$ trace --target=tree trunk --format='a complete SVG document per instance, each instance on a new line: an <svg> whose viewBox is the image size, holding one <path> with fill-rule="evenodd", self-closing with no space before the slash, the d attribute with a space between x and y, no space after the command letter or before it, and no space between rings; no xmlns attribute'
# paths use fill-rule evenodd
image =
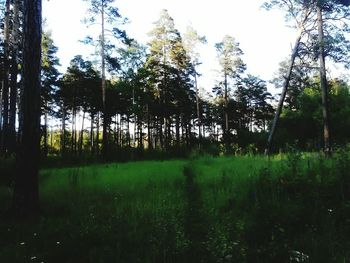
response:
<svg viewBox="0 0 350 263"><path fill-rule="evenodd" d="M147 105L147 137L148 145L148 149L151 150L153 149L152 137L151 132L151 125L150 116L149 109L149 105Z"/></svg>
<svg viewBox="0 0 350 263"><path fill-rule="evenodd" d="M45 157L47 156L48 152L48 115L45 109L44 118L44 123L43 140L44 146L43 153ZM47 105L46 106L47 108Z"/></svg>
<svg viewBox="0 0 350 263"><path fill-rule="evenodd" d="M65 120L66 116L66 112L64 104L63 103L62 110L62 124L61 141L61 155L64 156L66 151L66 125Z"/></svg>
<svg viewBox="0 0 350 263"><path fill-rule="evenodd" d="M199 144L199 148L201 143L202 138L201 125L200 107L199 94L199 90L197 78L197 73L195 69L195 81L196 97L196 105L197 111L198 127Z"/></svg>
<svg viewBox="0 0 350 263"><path fill-rule="evenodd" d="M17 86L18 64L18 53L19 33L18 35L19 27L19 5L18 0L15 0L13 8L13 23L12 36L13 40L12 47L11 72L10 91L10 102L9 125L9 154L16 152L16 146L17 142L16 137L16 127L17 93Z"/></svg>
<svg viewBox="0 0 350 263"><path fill-rule="evenodd" d="M74 152L74 148L75 136L75 126L76 112L75 108L73 105L72 114L71 135L71 154L75 153Z"/></svg>
<svg viewBox="0 0 350 263"><path fill-rule="evenodd" d="M99 154L99 139L100 123L100 114L98 111L97 118L96 132L95 147L95 153Z"/></svg>
<svg viewBox="0 0 350 263"><path fill-rule="evenodd" d="M226 149L227 152L229 145L229 128L228 111L228 87L227 78L227 74L225 71L224 76L224 89L225 87L224 94L224 99L225 107L224 114L225 120L224 137L224 141Z"/></svg>
<svg viewBox="0 0 350 263"><path fill-rule="evenodd" d="M104 4L104 0L100 0L102 1L101 10L101 60L102 68L101 66L102 84L102 92L103 114L103 128L102 149L102 157L105 161L107 159L108 151L108 126L109 124L107 116L106 105L106 88L105 67L105 17Z"/></svg>
<svg viewBox="0 0 350 263"><path fill-rule="evenodd" d="M85 115L85 111L83 111L82 124L81 130L79 138L80 139L79 144L79 156L83 155L82 154L83 144L84 128Z"/></svg>
<svg viewBox="0 0 350 263"><path fill-rule="evenodd" d="M175 130L176 138L176 144L178 148L180 145L180 117L177 113L176 118L175 128L176 132Z"/></svg>
<svg viewBox="0 0 350 263"><path fill-rule="evenodd" d="M320 75L320 79L322 95L322 103L323 125L324 147L324 154L329 157L331 153L330 130L329 125L328 98L328 86L326 72L325 60L324 39L323 25L322 8L319 3L317 6L317 15L318 31L319 53Z"/></svg>
<svg viewBox="0 0 350 263"><path fill-rule="evenodd" d="M3 108L2 121L2 125L3 131L1 145L1 152L6 155L8 152L8 147L9 125L9 58L10 36L10 0L6 0L5 7L4 31L4 48L3 46L4 52L4 78L2 90Z"/></svg>
<svg viewBox="0 0 350 263"><path fill-rule="evenodd" d="M37 213L39 210L39 199L38 176L40 152L40 93L41 81L40 77L41 71L41 61L42 11L41 0L24 0L24 13L23 34L24 38L23 47L23 92L22 96L23 124L20 144L16 162L16 170L15 183L12 207L13 212L18 215L28 215Z"/></svg>
<svg viewBox="0 0 350 263"><path fill-rule="evenodd" d="M90 152L92 156L94 152L94 115L92 112L90 115L91 119L90 134Z"/></svg>
<svg viewBox="0 0 350 263"><path fill-rule="evenodd" d="M296 58L298 54L299 47L302 36L304 32L304 26L310 14L310 10L307 10L303 21L299 27L299 31L296 38L291 57L290 62L288 69L287 74L284 81L281 95L277 108L272 124L268 139L267 145L265 149L265 155L269 155L271 150L273 140L278 122L280 116L287 91L291 77L294 64Z"/></svg>

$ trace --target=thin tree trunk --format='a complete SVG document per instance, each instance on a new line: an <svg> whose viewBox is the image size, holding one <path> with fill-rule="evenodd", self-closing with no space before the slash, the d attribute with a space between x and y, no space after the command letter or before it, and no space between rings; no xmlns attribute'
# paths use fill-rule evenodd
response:
<svg viewBox="0 0 350 263"><path fill-rule="evenodd" d="M66 112L64 104L63 103L62 110L62 123L61 140L61 155L64 156L66 151L66 121L65 123L66 116Z"/></svg>
<svg viewBox="0 0 350 263"><path fill-rule="evenodd" d="M130 130L130 119L128 114L127 116L127 139L128 147L131 148L131 138L130 133L131 135Z"/></svg>
<svg viewBox="0 0 350 263"><path fill-rule="evenodd" d="M46 111L46 110L45 108L44 119L44 128L43 135L44 147L43 152L44 150L44 156L46 157L48 153L48 127L47 129L48 125L48 115ZM46 106L47 108L47 105Z"/></svg>
<svg viewBox="0 0 350 263"><path fill-rule="evenodd" d="M229 127L228 110L228 87L227 78L227 74L225 71L224 76L224 89L225 87L224 94L225 111L224 114L225 120L224 137L224 141L226 149L226 151L228 151L229 143Z"/></svg>
<svg viewBox="0 0 350 263"><path fill-rule="evenodd" d="M298 54L299 47L302 36L304 32L304 26L310 14L310 10L307 10L303 21L299 27L299 31L297 35L291 56L290 63L288 68L287 75L285 76L281 95L277 108L272 124L268 139L267 145L265 149L265 155L269 155L271 150L272 144L279 118L280 114L281 114L283 105L289 84L291 77L294 65L295 60Z"/></svg>
<svg viewBox="0 0 350 263"><path fill-rule="evenodd" d="M85 111L83 111L82 124L80 135L79 140L80 138L79 147L79 156L83 155L82 154L83 144L84 128L85 115Z"/></svg>
<svg viewBox="0 0 350 263"><path fill-rule="evenodd" d="M40 81L41 67L41 59L42 13L42 9L41 0L24 0L24 14L23 33L24 37L23 54L23 92L22 97L23 123L20 145L16 162L17 171L16 169L15 183L12 207L14 213L18 215L27 215L39 212L39 199L38 176L40 152L40 91L41 85Z"/></svg>
<svg viewBox="0 0 350 263"><path fill-rule="evenodd" d="M74 145L75 137L74 139L75 131L74 133L75 124L76 112L74 108L74 107L73 105L72 113L72 117L71 132L71 152L73 155L74 151Z"/></svg>
<svg viewBox="0 0 350 263"><path fill-rule="evenodd" d="M151 132L151 128L150 124L151 126L150 115L149 110L149 106L147 103L147 133L148 149L151 150L153 149L153 147Z"/></svg>
<svg viewBox="0 0 350 263"><path fill-rule="evenodd" d="M176 132L175 130L176 138L176 144L178 148L180 145L180 117L177 113L176 118L175 128Z"/></svg>
<svg viewBox="0 0 350 263"><path fill-rule="evenodd" d="M317 6L317 14L318 30L319 52L320 73L320 77L322 96L322 103L323 125L324 147L324 152L326 156L330 156L331 154L330 130L329 125L328 99L328 86L326 72L325 60L324 39L323 24L322 9L319 3Z"/></svg>
<svg viewBox="0 0 350 263"><path fill-rule="evenodd" d="M101 70L102 80L102 91L103 113L103 126L102 151L102 156L105 161L107 159L108 151L108 126L109 124L107 116L106 105L106 87L105 66L105 17L104 4L104 0L101 0L101 53L101 62L102 66Z"/></svg>
<svg viewBox="0 0 350 263"><path fill-rule="evenodd" d="M94 152L94 115L92 112L90 115L91 119L90 134L90 152L92 156Z"/></svg>
<svg viewBox="0 0 350 263"><path fill-rule="evenodd" d="M200 107L199 92L198 82L197 77L197 73L195 69L195 76L194 74L195 80L196 97L197 116L198 122L198 130L199 142L199 146L200 146L202 138L201 125Z"/></svg>
<svg viewBox="0 0 350 263"><path fill-rule="evenodd" d="M97 118L96 132L95 147L95 153L99 154L99 139L100 123L100 114L98 111Z"/></svg>

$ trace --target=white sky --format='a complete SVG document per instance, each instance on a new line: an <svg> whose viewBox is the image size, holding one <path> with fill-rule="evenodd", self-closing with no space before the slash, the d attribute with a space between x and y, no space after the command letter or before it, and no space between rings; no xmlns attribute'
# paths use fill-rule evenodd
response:
<svg viewBox="0 0 350 263"><path fill-rule="evenodd" d="M154 21L158 19L161 9L165 8L174 19L176 26L182 34L190 23L199 33L207 37L208 43L205 47L201 48L201 57L203 64L199 70L203 75L200 80L200 85L207 90L212 90L214 79L218 77L215 69L217 65L214 44L221 41L226 33L236 38L245 54L243 58L250 74L256 75L268 81L278 69L278 63L289 56L295 33L287 27L282 14L275 11L267 11L260 9L263 0L178 0L116 0L116 4L119 8L122 15L128 18L130 22L125 28L128 34L140 42L146 44L149 39L147 33L152 30ZM43 15L47 22L47 29L51 29L53 39L59 50L58 55L62 65L62 72L69 65L69 61L76 55L80 54L86 56L92 51L79 42L88 34L86 27L81 21L85 17L86 7L82 0L51 0L43 2Z"/></svg>

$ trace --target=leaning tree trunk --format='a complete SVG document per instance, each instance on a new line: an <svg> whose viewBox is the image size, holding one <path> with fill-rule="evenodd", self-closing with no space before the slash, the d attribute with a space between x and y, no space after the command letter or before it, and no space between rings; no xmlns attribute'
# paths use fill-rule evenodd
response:
<svg viewBox="0 0 350 263"><path fill-rule="evenodd" d="M330 133L329 123L328 100L328 86L326 72L325 59L324 40L323 23L322 10L320 5L318 3L317 10L318 35L319 48L320 80L322 95L322 103L323 125L323 130L324 148L324 152L326 156L330 156L331 152Z"/></svg>
<svg viewBox="0 0 350 263"><path fill-rule="evenodd" d="M287 74L284 78L284 81L281 95L277 108L272 124L268 139L267 145L265 149L265 155L269 155L271 150L273 138L274 138L275 133L277 125L282 109L291 77L294 65L295 60L298 54L299 47L301 39L305 29L304 30L305 23L306 23L308 19L310 14L310 10L309 9L306 13L303 21L299 27L299 31L297 35L291 57L290 62L288 69Z"/></svg>
<svg viewBox="0 0 350 263"><path fill-rule="evenodd" d="M22 105L21 110L23 111L21 135L19 149L16 162L16 171L12 210L16 215L30 215L39 211L39 200L38 175L40 152L40 93L41 53L42 21L42 4L41 0L25 0L23 8L24 12L23 35L24 39L23 44L23 82Z"/></svg>

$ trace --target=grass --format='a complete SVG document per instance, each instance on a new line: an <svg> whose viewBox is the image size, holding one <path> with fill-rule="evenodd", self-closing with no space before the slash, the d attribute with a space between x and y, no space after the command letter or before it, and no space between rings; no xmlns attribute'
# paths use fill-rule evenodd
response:
<svg viewBox="0 0 350 263"><path fill-rule="evenodd" d="M186 160L130 162L57 169L41 170L40 185L42 216L29 222L0 219L0 262L350 262L350 243L348 239L350 232L350 160L348 151L340 151L330 161L316 155L294 153L276 156L270 159L260 156L213 157L207 156ZM0 205L5 208L11 200L11 192L6 186L0 189Z"/></svg>

